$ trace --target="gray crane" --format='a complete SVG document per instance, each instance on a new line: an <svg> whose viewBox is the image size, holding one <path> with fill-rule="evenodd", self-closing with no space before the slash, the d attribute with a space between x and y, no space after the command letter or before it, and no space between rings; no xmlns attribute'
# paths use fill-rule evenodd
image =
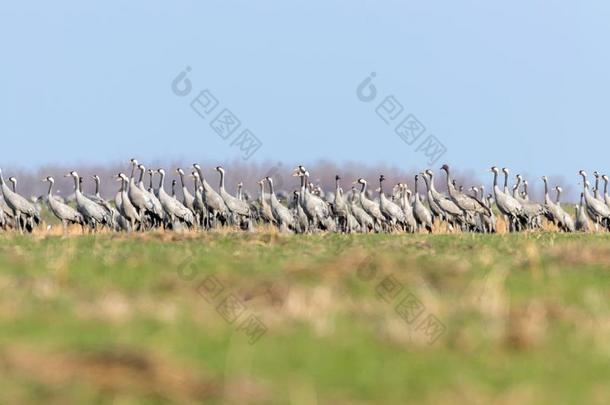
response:
<svg viewBox="0 0 610 405"><path fill-rule="evenodd" d="M385 218L390 230L393 230L397 225L404 229L406 227L405 220L405 216L403 210L396 204L388 199L387 198L383 190L383 183L386 178L382 173L379 179L380 188L379 189L379 207L381 212Z"/></svg>
<svg viewBox="0 0 610 405"><path fill-rule="evenodd" d="M575 230L585 232L590 232L589 222L588 218L584 204L584 193L580 193L580 203L575 208L576 219L575 224Z"/></svg>
<svg viewBox="0 0 610 405"><path fill-rule="evenodd" d="M180 177L181 184L183 197L183 202L182 200L183 205L194 213L195 213L194 202L195 198L189 191L186 185L184 180L185 172L179 167L176 171Z"/></svg>
<svg viewBox="0 0 610 405"><path fill-rule="evenodd" d="M355 187L352 187L352 190L350 200L350 208L352 212L354 217L357 221L359 223L360 231L364 233L368 233L369 231L374 230L374 221L372 217L363 209L360 203L360 196L359 192L357 192Z"/></svg>
<svg viewBox="0 0 610 405"><path fill-rule="evenodd" d="M592 196L589 192L589 183L587 180L587 174L583 169L578 172L582 177L583 183L583 192L585 195L585 204L590 217L592 218L595 223L596 230L601 222L604 226L608 226L608 221L610 218L610 208L603 202Z"/></svg>
<svg viewBox="0 0 610 405"><path fill-rule="evenodd" d="M440 169L446 172L448 193L451 199L456 205L464 211L465 215L471 219L472 223L476 214L491 216L491 210L481 201L475 196L471 196L458 191L452 183L450 171L448 164L444 164Z"/></svg>
<svg viewBox="0 0 610 405"><path fill-rule="evenodd" d="M121 215L128 221L129 225L128 231L136 231L136 225L140 225L140 230L144 230L141 225L143 213L140 214L132 202L128 195L127 188L130 181L124 173L119 173L116 180L121 182L120 195L121 193L120 203L117 207Z"/></svg>
<svg viewBox="0 0 610 405"><path fill-rule="evenodd" d="M203 186L199 185L200 181L200 177L197 171L193 170L191 175L194 181L195 197L194 195L193 207L198 225L202 227L205 227L207 223L208 214L206 206L203 199L203 193L204 195Z"/></svg>
<svg viewBox="0 0 610 405"><path fill-rule="evenodd" d="M610 218L610 208L603 202L591 195L589 191L589 184L587 180L587 175L584 170L580 170L579 174L583 179L583 190L586 207L590 217L592 218L596 225L596 229L597 231L601 222L604 226L608 226L608 221Z"/></svg>
<svg viewBox="0 0 610 405"><path fill-rule="evenodd" d="M418 190L418 183L419 175L415 175L414 196L414 203L413 208L414 216L417 222L420 229L424 229L431 233L433 229L432 218L430 211L426 208L422 202L421 203L420 196Z"/></svg>
<svg viewBox="0 0 610 405"><path fill-rule="evenodd" d="M561 186L556 186L555 189L557 193L556 200L556 206L561 220L562 226L562 230L566 232L575 232L575 225L573 220L569 214L561 207L560 202L560 198L562 190Z"/></svg>
<svg viewBox="0 0 610 405"><path fill-rule="evenodd" d="M43 182L49 182L49 187L47 195L47 203L51 212L62 222L64 234L67 234L68 225L75 224L81 225L82 230L84 231L85 222L83 215L67 204L61 202L53 196L53 188L55 181L54 177L48 176Z"/></svg>
<svg viewBox="0 0 610 405"><path fill-rule="evenodd" d="M559 229L563 229L564 227L562 210L553 202L549 195L548 188L548 178L543 175L542 179L544 183L544 200L545 208L547 212L546 216L548 220L555 224Z"/></svg>
<svg viewBox="0 0 610 405"><path fill-rule="evenodd" d="M337 174L335 177L335 191L333 205L333 211L338 222L339 228L341 231L346 232L348 231L348 219L350 215L348 205L343 195L343 192L340 186L341 177Z"/></svg>
<svg viewBox="0 0 610 405"><path fill-rule="evenodd" d="M222 166L217 166L216 169L220 175L219 194L222 198L230 212L232 214L238 218L238 220L242 220L245 225L247 229L251 229L251 214L249 205L245 202L240 200L233 196L228 193L225 188L225 170Z"/></svg>
<svg viewBox="0 0 610 405"><path fill-rule="evenodd" d="M361 185L361 189L359 193L359 201L361 206L368 215L373 219L376 230L382 230L385 219L380 209L379 204L373 201L366 197L366 192L367 182L364 178L360 178L356 181Z"/></svg>
<svg viewBox="0 0 610 405"><path fill-rule="evenodd" d="M514 231L520 229L520 226L524 224L527 220L524 215L522 205L514 198L508 194L500 190L497 179L499 170L495 165L490 170L494 176L493 184L494 198L499 211L507 218L509 231Z"/></svg>
<svg viewBox="0 0 610 405"><path fill-rule="evenodd" d="M327 218L330 214L330 210L328 204L321 198L313 193L310 188L309 179L309 173L304 166L300 165L294 170L293 175L301 178L300 199L301 205L310 222L310 230L317 229L320 225L325 223Z"/></svg>
<svg viewBox="0 0 610 405"><path fill-rule="evenodd" d="M602 177L602 178L604 181L604 194L603 198L606 205L610 207L610 197L608 194L608 186L609 178L608 176L604 174Z"/></svg>
<svg viewBox="0 0 610 405"><path fill-rule="evenodd" d="M138 212L141 222L143 222L145 217L152 218L154 215L154 204L149 194L144 189L143 183L141 188L136 185L135 176L135 171L139 164L135 158L130 160L132 167L129 179L129 185L127 189L127 195L133 205ZM140 167L140 181L143 181L143 175L144 171Z"/></svg>
<svg viewBox="0 0 610 405"><path fill-rule="evenodd" d="M95 183L95 194L87 196L90 200L103 207L107 211L110 216L111 226L116 229L117 227L117 219L120 215L117 209L111 206L100 194L101 180L98 175L93 175L92 177ZM82 184L82 177L80 180Z"/></svg>
<svg viewBox="0 0 610 405"><path fill-rule="evenodd" d="M111 220L110 216L105 209L89 199L82 192L80 186L81 182L80 177L76 171L72 171L64 177L72 177L74 181L74 185L77 208L77 211L83 215L85 221L94 232L96 231L98 225L104 226L108 226L111 224Z"/></svg>
<svg viewBox="0 0 610 405"><path fill-rule="evenodd" d="M309 219L307 215L303 209L303 198L299 190L295 190L293 193L294 213L295 217L295 229L297 233L305 233L309 232L310 227L309 223Z"/></svg>
<svg viewBox="0 0 610 405"><path fill-rule="evenodd" d="M4 197L4 199L8 206L12 210L15 227L17 229L21 232L25 229L30 232L34 229L34 227L40 223L40 214L36 208L37 207L25 198L9 188L5 183L1 169L0 172L0 188Z"/></svg>
<svg viewBox="0 0 610 405"><path fill-rule="evenodd" d="M274 218L281 232L287 232L295 229L295 220L293 215L290 210L279 202L275 193L275 190L273 180L269 175L264 179L266 179L269 184L270 190L270 203L272 215Z"/></svg>
<svg viewBox="0 0 610 405"><path fill-rule="evenodd" d="M599 189L599 180L600 176L599 172L595 171L594 170L593 174L595 178L595 185L593 190L594 194L594 198L598 200L602 200L600 196Z"/></svg>
<svg viewBox="0 0 610 405"><path fill-rule="evenodd" d="M537 202L530 201L519 195L518 190L523 179L521 175L517 174L516 178L517 180L515 185L513 188L513 196L521 205L523 209L524 214L526 218L528 227L531 229L536 228L540 228L542 224L541 218L543 215L547 215L547 210L543 204L535 203Z"/></svg>
<svg viewBox="0 0 610 405"><path fill-rule="evenodd" d="M259 214L262 220L266 223L276 224L277 223L273 214L268 198L265 193L265 179L258 181L260 188L260 196L259 200L260 208L260 212Z"/></svg>
<svg viewBox="0 0 610 405"><path fill-rule="evenodd" d="M414 215L413 207L411 203L410 198L411 193L406 183L399 183L398 186L400 195L399 200L401 209L402 209L405 216L405 223L407 232L414 233L417 229L417 222Z"/></svg>
<svg viewBox="0 0 610 405"><path fill-rule="evenodd" d="M218 220L224 223L228 220L229 214L229 210L223 199L207 182L204 177L202 169L200 165L195 163L193 166L198 173L204 190L203 193L203 200L207 208L207 210L210 216L208 223L205 225L209 228L216 226Z"/></svg>
<svg viewBox="0 0 610 405"><path fill-rule="evenodd" d="M445 220L451 229L455 226L461 226L465 224L465 220L464 213L461 208L456 205L451 198L444 195L436 190L434 180L434 173L428 168L424 173L423 177L430 196L434 202L436 207L442 212L441 218Z"/></svg>
<svg viewBox="0 0 610 405"><path fill-rule="evenodd" d="M164 182L166 174L162 168L157 171L160 176L160 180L158 192L158 197L166 214L169 225L174 229L176 228L176 220L190 228L194 225L194 216L192 212L185 207L177 200L166 193L164 189Z"/></svg>

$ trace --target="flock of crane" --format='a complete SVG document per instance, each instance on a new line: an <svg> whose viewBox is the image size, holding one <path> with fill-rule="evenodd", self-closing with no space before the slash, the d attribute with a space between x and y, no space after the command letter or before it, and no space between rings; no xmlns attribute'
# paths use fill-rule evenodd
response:
<svg viewBox="0 0 610 405"><path fill-rule="evenodd" d="M113 201L108 201L100 196L100 177L93 176L96 186L95 195L85 195L82 191L83 178L75 171L66 174L74 181L74 205L53 194L55 178L47 176L48 190L45 200L49 209L61 222L66 233L69 225L80 225L83 231L95 232L102 229L131 232L157 229L178 230L190 229L206 230L229 226L251 231L257 224L271 224L283 232L306 233L322 231L349 233L388 232L433 232L435 223L445 224L448 231L494 233L498 229L493 204L504 218L509 232L540 229L545 218L563 232L588 231L602 227L610 230L610 198L607 191L608 177L594 172L596 180L592 195L585 171L578 172L583 180L583 190L573 218L561 207L560 198L562 189L557 185L555 201L549 196L548 181L544 176L544 203L530 200L526 181L518 174L513 188L509 188L509 171L504 167L504 187L498 185L499 168L493 166L493 194L485 195L484 187L470 187L467 192L453 180L448 166L444 165L447 195L436 190L434 172L429 169L415 175L414 191L404 183L396 184L387 196L384 186L385 176L379 176L379 187L373 192L367 189L367 181L361 178L353 182L351 190L346 192L341 188L341 177L335 176L335 192L326 192L309 182L309 173L304 166L296 166L292 175L300 179L300 187L290 195L280 196L274 188L273 178L267 177L259 181L260 193L258 199L250 199L239 183L236 196L225 190L225 170L218 165L219 185L217 190L207 182L200 165L194 163L191 175L194 187L192 193L185 181L185 171L176 169L182 188L182 198L176 196L176 179L172 183L171 195L165 191L166 172L162 169L151 170L131 158L131 176L121 173L115 177L120 187ZM15 177L8 178L13 187L7 185L0 169L0 227L5 230L12 229L21 232L31 232L41 224L40 206L17 193ZM603 196L599 190L600 176L605 183ZM421 179L426 188L422 196L418 190ZM149 177L148 188L144 183L146 172ZM159 178L156 189L154 185L156 174Z"/></svg>

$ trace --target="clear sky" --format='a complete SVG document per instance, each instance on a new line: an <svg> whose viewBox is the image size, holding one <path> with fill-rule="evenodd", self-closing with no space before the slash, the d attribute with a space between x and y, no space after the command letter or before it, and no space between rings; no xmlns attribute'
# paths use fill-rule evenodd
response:
<svg viewBox="0 0 610 405"><path fill-rule="evenodd" d="M145 1L65 2L4 1L0 7L0 128L2 165L33 167L48 163L111 163L134 156L142 159L240 159L241 151L230 143L241 129L248 129L264 143L251 160L311 161L322 157L336 161L384 162L407 168L428 166L426 156L401 140L374 110L386 95L392 95L427 128L423 138L433 133L448 149L434 167L445 162L480 173L493 164L535 174L562 174L575 180L578 168L607 170L610 139L608 128L610 81L610 1L384 1L339 0L275 1ZM205 88L220 102L214 114L228 107L242 124L226 141L209 126L214 116L200 118L188 104ZM356 97L356 88L372 71L378 99L367 104ZM171 83L187 65L193 92L182 98L173 93Z"/></svg>

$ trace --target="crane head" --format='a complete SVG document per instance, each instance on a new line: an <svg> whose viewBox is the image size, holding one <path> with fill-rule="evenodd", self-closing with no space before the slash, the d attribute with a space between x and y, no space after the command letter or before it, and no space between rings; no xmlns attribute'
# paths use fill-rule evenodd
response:
<svg viewBox="0 0 610 405"><path fill-rule="evenodd" d="M183 175L184 175L184 171L180 168L177 168L176 171L178 174Z"/></svg>
<svg viewBox="0 0 610 405"><path fill-rule="evenodd" d="M143 164L139 164L138 167L143 173L146 169L146 168Z"/></svg>
<svg viewBox="0 0 610 405"><path fill-rule="evenodd" d="M492 166L490 169L490 171L494 173L498 173L498 168L496 166Z"/></svg>
<svg viewBox="0 0 610 405"><path fill-rule="evenodd" d="M338 174L335 176L335 180L337 181L341 179L339 175Z"/></svg>
<svg viewBox="0 0 610 405"><path fill-rule="evenodd" d="M444 170L444 171L448 172L449 168L450 167L446 164L443 164L441 168L440 169L440 170Z"/></svg>
<svg viewBox="0 0 610 405"><path fill-rule="evenodd" d="M138 165L138 161L134 158L131 158L130 161L133 166L137 166Z"/></svg>
<svg viewBox="0 0 610 405"><path fill-rule="evenodd" d="M380 181L381 182L386 180L385 176L382 174L381 174L379 179Z"/></svg>
<svg viewBox="0 0 610 405"><path fill-rule="evenodd" d="M503 167L502 170L503 173L508 174L509 174L509 169L505 167Z"/></svg>

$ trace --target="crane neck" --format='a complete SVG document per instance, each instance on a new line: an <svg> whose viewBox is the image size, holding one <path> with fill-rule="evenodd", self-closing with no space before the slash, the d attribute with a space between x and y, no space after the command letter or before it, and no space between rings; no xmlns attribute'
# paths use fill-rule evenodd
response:
<svg viewBox="0 0 610 405"><path fill-rule="evenodd" d="M77 194L81 193L80 186L80 179L77 175L75 178L74 176L75 188L75 193Z"/></svg>
<svg viewBox="0 0 610 405"><path fill-rule="evenodd" d="M224 171L221 170L220 173L220 189L223 190L224 190L225 186L224 179Z"/></svg>
<svg viewBox="0 0 610 405"><path fill-rule="evenodd" d="M183 173L181 172L179 172L181 183L181 185L183 189L185 188L184 177Z"/></svg>
<svg viewBox="0 0 610 405"><path fill-rule="evenodd" d="M518 193L518 190L520 186L521 182L521 178L519 177L517 177L516 183L513 188L513 197L516 197Z"/></svg>
<svg viewBox="0 0 610 405"><path fill-rule="evenodd" d="M143 186L143 184L145 169L141 168L140 169L140 174L138 182L138 184L142 184Z"/></svg>
<svg viewBox="0 0 610 405"><path fill-rule="evenodd" d="M164 184L165 174L162 172L158 174L160 174L160 178L159 187L161 190L164 190Z"/></svg>

